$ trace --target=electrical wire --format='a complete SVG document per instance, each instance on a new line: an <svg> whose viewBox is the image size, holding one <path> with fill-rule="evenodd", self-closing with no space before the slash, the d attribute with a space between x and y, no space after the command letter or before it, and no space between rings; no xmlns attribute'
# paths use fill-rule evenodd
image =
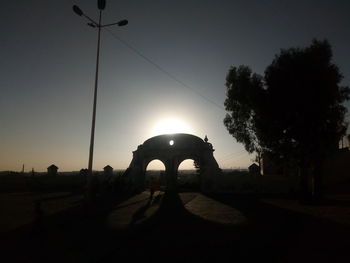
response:
<svg viewBox="0 0 350 263"><path fill-rule="evenodd" d="M183 87L189 90L195 94L213 105L222 110L226 112L225 108L211 99L201 93L196 89L187 84L168 71L148 57L146 56L141 52L129 43L118 36L110 30L109 29L105 29L106 31L110 33L112 37L113 37L136 54L152 65L156 68L161 72L179 84Z"/></svg>

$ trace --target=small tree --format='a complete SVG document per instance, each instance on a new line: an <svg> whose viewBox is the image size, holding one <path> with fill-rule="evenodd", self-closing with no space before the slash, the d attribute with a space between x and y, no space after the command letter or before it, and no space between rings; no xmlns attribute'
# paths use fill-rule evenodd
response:
<svg viewBox="0 0 350 263"><path fill-rule="evenodd" d="M343 78L337 66L333 64L331 47L328 41L320 41L314 40L310 46L305 48L291 48L280 52L266 69L263 77L253 73L248 66L231 67L226 79L227 95L225 106L228 113L224 119L224 123L230 133L239 142L243 143L249 153L255 152L259 155L263 152L268 152L274 156L278 156L283 161L295 160L300 169L302 199L308 198L309 194L307 182L308 172L312 171L315 184L314 199L320 199L322 192L322 185L320 167L323 159L329 154L337 149L340 138L345 134L347 125L344 121L346 110L342 103L349 99L350 89L339 85Z"/></svg>

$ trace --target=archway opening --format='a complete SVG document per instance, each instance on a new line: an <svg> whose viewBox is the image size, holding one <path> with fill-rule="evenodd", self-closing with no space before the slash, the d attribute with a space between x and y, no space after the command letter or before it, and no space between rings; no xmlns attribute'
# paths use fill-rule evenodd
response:
<svg viewBox="0 0 350 263"><path fill-rule="evenodd" d="M200 189L200 170L199 163L193 159L186 159L179 164L177 175L177 180L178 190L182 192L189 191L199 191Z"/></svg>
<svg viewBox="0 0 350 263"><path fill-rule="evenodd" d="M166 175L165 170L166 172L165 166L163 162L157 159L152 161L147 165L145 175L145 184L146 188L149 186L151 181L155 182L160 185L161 189L164 189L166 184Z"/></svg>

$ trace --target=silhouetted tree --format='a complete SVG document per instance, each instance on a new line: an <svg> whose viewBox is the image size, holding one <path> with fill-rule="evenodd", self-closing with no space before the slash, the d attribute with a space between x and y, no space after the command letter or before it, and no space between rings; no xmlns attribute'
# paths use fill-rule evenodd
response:
<svg viewBox="0 0 350 263"><path fill-rule="evenodd" d="M341 87L340 83L343 77L338 68L332 61L332 51L328 40L321 41L313 40L312 44L305 48L291 48L280 52L266 69L263 77L253 73L248 66L231 67L226 79L227 95L225 106L227 113L224 123L231 135L239 142L243 143L249 153L255 152L259 155L263 152L267 152L283 161L295 160L300 169L301 198L305 200L311 197L317 200L322 196L322 178L320 168L323 159L337 149L340 138L345 134L347 125L344 121L346 110L342 103L350 98L350 87ZM314 190L312 196L307 181L309 173L313 174Z"/></svg>

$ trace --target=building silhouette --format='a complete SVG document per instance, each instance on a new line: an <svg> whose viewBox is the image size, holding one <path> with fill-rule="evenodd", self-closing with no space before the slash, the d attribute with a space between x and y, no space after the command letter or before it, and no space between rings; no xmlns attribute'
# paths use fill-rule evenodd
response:
<svg viewBox="0 0 350 263"><path fill-rule="evenodd" d="M107 176L112 176L113 174L113 168L109 165L108 165L103 168L104 170L104 175Z"/></svg>
<svg viewBox="0 0 350 263"><path fill-rule="evenodd" d="M55 176L57 175L58 167L55 165L54 164L50 165L47 169L47 174L51 176Z"/></svg>

